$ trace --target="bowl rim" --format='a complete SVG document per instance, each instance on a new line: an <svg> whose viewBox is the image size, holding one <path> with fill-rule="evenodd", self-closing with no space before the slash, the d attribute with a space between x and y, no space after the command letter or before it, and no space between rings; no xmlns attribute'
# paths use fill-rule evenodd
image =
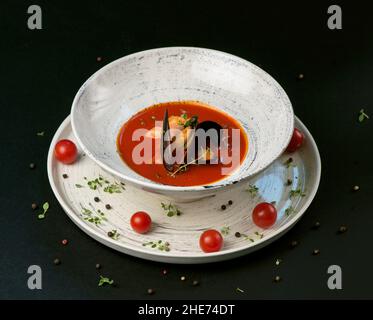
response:
<svg viewBox="0 0 373 320"><path fill-rule="evenodd" d="M188 192L219 189L251 178L269 167L286 149L291 139L294 128L294 113L292 104L286 92L282 87L271 75L261 68L247 60L232 54L218 50L200 47L186 46L171 46L167 47L160 47L136 52L119 58L107 64L92 74L80 87L73 100L71 110L71 123L73 132L83 152L102 168L113 175L133 184L146 188L159 191L179 191ZM78 102L85 89L91 82L95 78L101 73L125 60L139 55L153 52L166 51L172 49L210 51L230 57L256 68L271 78L278 87L282 90L291 114L291 133L287 138L283 148L273 156L271 160L264 166L249 175L242 177L238 177L237 180L226 182L226 178L213 183L209 185L185 186L175 186L159 184L150 180L148 181L143 181L139 180L135 177L130 177L112 168L94 156L85 145L80 138L76 127L75 112L77 108Z"/></svg>

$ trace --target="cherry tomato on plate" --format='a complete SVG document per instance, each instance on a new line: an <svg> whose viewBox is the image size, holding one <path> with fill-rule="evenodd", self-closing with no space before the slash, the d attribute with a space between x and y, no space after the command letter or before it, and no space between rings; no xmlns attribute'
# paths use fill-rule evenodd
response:
<svg viewBox="0 0 373 320"><path fill-rule="evenodd" d="M146 212L140 211L132 215L130 222L131 226L135 232L143 234L147 232L150 230L152 222L151 218Z"/></svg>
<svg viewBox="0 0 373 320"><path fill-rule="evenodd" d="M276 208L270 203L264 202L263 203L259 203L254 209L252 213L252 217L253 221L258 227L263 228L268 228L272 226L276 221L277 217L277 212Z"/></svg>
<svg viewBox="0 0 373 320"><path fill-rule="evenodd" d="M63 140L58 141L54 149L54 154L56 158L56 159L65 164L71 164L76 161L76 160L78 156L78 151L76 145L72 141L67 139L63 139Z"/></svg>
<svg viewBox="0 0 373 320"><path fill-rule="evenodd" d="M286 150L287 152L291 153L299 149L303 143L304 137L303 133L299 130L296 128L294 128L293 134L289 144Z"/></svg>
<svg viewBox="0 0 373 320"><path fill-rule="evenodd" d="M223 244L223 238L221 234L217 231L213 229L209 230L207 230L202 233L200 237L199 243L202 250L207 253L220 251L219 250L222 248Z"/></svg>

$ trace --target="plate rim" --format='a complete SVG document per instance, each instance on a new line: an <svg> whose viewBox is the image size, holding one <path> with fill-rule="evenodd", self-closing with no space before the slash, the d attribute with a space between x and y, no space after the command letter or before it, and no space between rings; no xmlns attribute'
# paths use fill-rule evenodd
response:
<svg viewBox="0 0 373 320"><path fill-rule="evenodd" d="M318 190L321 177L321 158L315 141L307 128L300 119L294 116L294 122L299 124L302 128L307 140L316 156L315 171L315 182L313 188L307 194L307 199L295 216L278 229L268 238L259 239L255 244L250 243L248 246L229 249L222 251L210 253L191 254L175 255L168 253L159 251L150 252L142 248L134 248L121 242L119 243L103 235L90 226L84 223L70 207L60 194L53 177L54 146L62 133L71 122L70 114L61 124L54 135L49 148L47 162L47 170L49 182L54 194L62 208L71 220L85 233L99 242L111 248L126 254L153 261L184 264L203 263L215 262L232 259L249 253L257 250L273 242L297 223L311 204Z"/></svg>

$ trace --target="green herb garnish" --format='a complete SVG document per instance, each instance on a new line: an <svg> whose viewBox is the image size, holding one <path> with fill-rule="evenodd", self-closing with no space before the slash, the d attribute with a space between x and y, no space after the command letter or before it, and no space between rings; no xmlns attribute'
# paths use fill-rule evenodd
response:
<svg viewBox="0 0 373 320"><path fill-rule="evenodd" d="M75 187L80 188L84 188L84 186L80 184L75 184Z"/></svg>
<svg viewBox="0 0 373 320"><path fill-rule="evenodd" d="M186 120L187 119L187 115L188 114L184 113L180 115L182 116L181 117Z"/></svg>
<svg viewBox="0 0 373 320"><path fill-rule="evenodd" d="M364 121L365 119L369 119L369 117L364 111L364 109L362 109L359 111L359 115L358 120L360 123Z"/></svg>
<svg viewBox="0 0 373 320"><path fill-rule="evenodd" d="M49 203L47 202L45 202L42 207L43 211L43 212L38 215L38 219L44 219L47 212L49 208Z"/></svg>
<svg viewBox="0 0 373 320"><path fill-rule="evenodd" d="M103 220L104 221L108 221L107 220L104 213L101 210L93 211L89 209L84 207L81 204L82 211L82 215L85 215L84 220L92 223L96 225L97 226L101 224ZM92 206L93 210L94 210L93 206L90 204Z"/></svg>
<svg viewBox="0 0 373 320"><path fill-rule="evenodd" d="M103 191L111 194L114 193L121 193L122 190L125 190L124 185L124 184L116 182L112 183L107 179L100 175L98 176L100 177L87 181L87 184L91 190L99 190L100 188L104 187ZM86 180L88 178L84 177L85 181ZM80 187L80 184L75 186Z"/></svg>
<svg viewBox="0 0 373 320"><path fill-rule="evenodd" d="M104 277L100 275L100 277L99 281L98 286L104 286L102 285L107 284L112 285L114 282L114 280L107 278L109 277Z"/></svg>
<svg viewBox="0 0 373 320"><path fill-rule="evenodd" d="M250 184L248 188L245 190L253 197L255 197L257 194L259 190L259 189L256 185L252 185Z"/></svg>
<svg viewBox="0 0 373 320"><path fill-rule="evenodd" d="M253 233L256 235L261 239L265 236L264 235L263 233L260 233L257 231Z"/></svg>
<svg viewBox="0 0 373 320"><path fill-rule="evenodd" d="M239 237L243 236L245 240L248 240L252 242L255 242L254 238L251 236L243 233L239 233ZM258 237L260 239L261 239L265 236L264 235L263 233L259 233L257 230L255 233L254 231L254 235Z"/></svg>
<svg viewBox="0 0 373 320"><path fill-rule="evenodd" d="M159 241L152 241L146 242L141 245L146 246L150 246L152 248L156 248L161 251L166 251L166 252L170 251L170 246L169 242L165 242L161 240L157 240Z"/></svg>
<svg viewBox="0 0 373 320"><path fill-rule="evenodd" d="M192 160L189 162L180 166L180 167L173 172L171 173L169 173L171 177L175 177L175 175L179 172L183 172L187 171L188 166L196 163L206 155L202 154L201 156L196 159Z"/></svg>
<svg viewBox="0 0 373 320"><path fill-rule="evenodd" d="M193 116L187 120L184 124L184 128L191 127L191 128L195 128L198 122L198 116L194 115L196 116Z"/></svg>
<svg viewBox="0 0 373 320"><path fill-rule="evenodd" d="M116 240L118 240L120 235L117 230L112 230L108 232L108 236L113 239Z"/></svg>
<svg viewBox="0 0 373 320"><path fill-rule="evenodd" d="M253 238L246 234L242 233L240 233L240 236L244 237L245 240L250 240L251 242L255 242L255 240Z"/></svg>
<svg viewBox="0 0 373 320"><path fill-rule="evenodd" d="M230 227L229 226L225 226L221 228L221 233L224 235L228 235L230 231Z"/></svg>
<svg viewBox="0 0 373 320"><path fill-rule="evenodd" d="M82 207L82 214L87 215L92 215L92 211L86 208Z"/></svg>
<svg viewBox="0 0 373 320"><path fill-rule="evenodd" d="M98 188L98 187L102 187L102 183L100 179L98 178L96 178L96 179L88 181L87 183L90 188L90 189L95 190L99 189Z"/></svg>
<svg viewBox="0 0 373 320"><path fill-rule="evenodd" d="M295 212L295 209L291 206L289 207L285 210L286 217L287 216L289 216Z"/></svg>
<svg viewBox="0 0 373 320"><path fill-rule="evenodd" d="M162 202L161 205L164 210L169 218L176 215L179 216L181 215L181 211L174 205L170 203L167 206L166 204Z"/></svg>
<svg viewBox="0 0 373 320"><path fill-rule="evenodd" d="M292 198L296 196L299 196L304 197L306 194L299 188L300 189L292 190L291 190L289 195L291 199Z"/></svg>
<svg viewBox="0 0 373 320"><path fill-rule="evenodd" d="M109 185L105 187L103 191L111 194L116 193L121 193L122 189L124 189L121 185L115 182L115 183Z"/></svg>
<svg viewBox="0 0 373 320"><path fill-rule="evenodd" d="M243 293L246 292L242 289L238 287L237 286L236 291L240 293Z"/></svg>
<svg viewBox="0 0 373 320"><path fill-rule="evenodd" d="M286 167L287 168L291 168L289 167L294 166L293 163L293 158L290 157L289 159L284 162L284 164Z"/></svg>

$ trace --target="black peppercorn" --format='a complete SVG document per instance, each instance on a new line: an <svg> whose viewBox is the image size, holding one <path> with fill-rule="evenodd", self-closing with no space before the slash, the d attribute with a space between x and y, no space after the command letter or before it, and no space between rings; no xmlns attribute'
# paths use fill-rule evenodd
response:
<svg viewBox="0 0 373 320"><path fill-rule="evenodd" d="M321 224L319 223L321 222L316 221L318 222L314 222L316 223L312 226L312 230L313 229L315 230L319 228Z"/></svg>
<svg viewBox="0 0 373 320"><path fill-rule="evenodd" d="M105 207L108 211L109 210L111 209L111 205L110 204L106 204Z"/></svg>
<svg viewBox="0 0 373 320"><path fill-rule="evenodd" d="M230 199L228 202L228 205L232 205L233 203L232 199L231 201Z"/></svg>
<svg viewBox="0 0 373 320"><path fill-rule="evenodd" d="M240 236L241 238L241 233L240 232L236 232L235 235L235 237L239 238Z"/></svg>
<svg viewBox="0 0 373 320"><path fill-rule="evenodd" d="M290 247L293 248L294 248L298 245L298 241L294 240L290 243Z"/></svg>
<svg viewBox="0 0 373 320"><path fill-rule="evenodd" d="M97 202L101 201L100 200L99 197L94 197L94 201Z"/></svg>
<svg viewBox="0 0 373 320"><path fill-rule="evenodd" d="M347 231L347 227L345 226L340 226L338 230L338 233L341 234L346 232Z"/></svg>
<svg viewBox="0 0 373 320"><path fill-rule="evenodd" d="M225 210L226 209L226 205L222 205L221 208L221 210Z"/></svg>
<svg viewBox="0 0 373 320"><path fill-rule="evenodd" d="M314 249L312 253L314 255L319 255L320 254L320 250L318 249Z"/></svg>

